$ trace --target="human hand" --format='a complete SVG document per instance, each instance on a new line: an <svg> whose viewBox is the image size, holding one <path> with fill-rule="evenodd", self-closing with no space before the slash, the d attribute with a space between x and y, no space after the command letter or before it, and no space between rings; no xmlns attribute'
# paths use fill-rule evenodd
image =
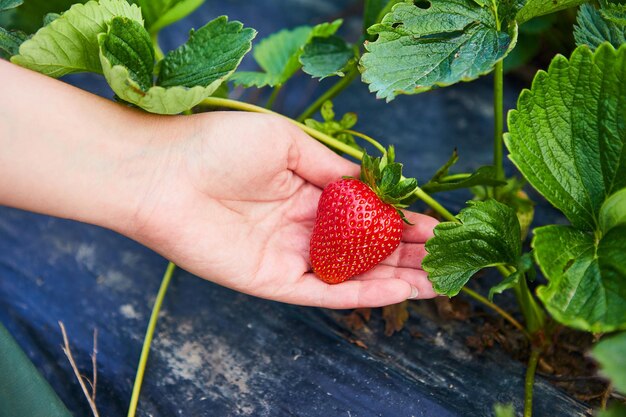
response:
<svg viewBox="0 0 626 417"><path fill-rule="evenodd" d="M371 270L344 283L333 285L325 284L311 272L309 260L309 242L315 219L318 200L325 185L346 175L358 176L359 167L335 154L283 119L273 116L235 112L218 112L206 114L163 119L156 131L159 138L152 145L154 149L147 190L138 202L137 225L131 236L160 253L188 271L224 286L252 295L289 303L336 308L372 307L393 304L409 298L430 298L436 295L420 264L425 253L424 244L438 221L428 216L405 212L413 226L405 226L403 241L395 252L381 264Z"/></svg>
<svg viewBox="0 0 626 417"><path fill-rule="evenodd" d="M309 267L309 243L321 190L325 185L346 175L358 175L358 167L330 151L284 119L265 115L231 112L221 112L190 116L159 116L129 109L34 72L0 61L0 77L15 81L4 85L8 99L0 103L0 204L90 223L112 229L137 240L193 273L222 285L256 296L296 304L341 308L388 305L412 297L427 298L436 296L424 272L420 269L425 243L437 221L427 216L407 212L407 217L416 226L407 226L400 247L379 266L349 281L330 286L314 276ZM41 90L49 92L42 102L40 95Z"/></svg>

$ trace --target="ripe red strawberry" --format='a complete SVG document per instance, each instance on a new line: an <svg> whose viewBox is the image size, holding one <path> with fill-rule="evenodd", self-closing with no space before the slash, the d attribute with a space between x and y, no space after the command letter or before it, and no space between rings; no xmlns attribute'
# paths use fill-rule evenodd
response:
<svg viewBox="0 0 626 417"><path fill-rule="evenodd" d="M317 216L310 244L310 257L313 270L324 281L332 284L342 282L354 276L368 271L389 256L399 245L402 234L404 218L399 208L407 206L401 202L412 194L417 185L416 179L403 179L401 173L401 164L393 162L393 147L380 159L364 155L360 180L352 178L345 178L329 185L323 190L318 207Z"/></svg>

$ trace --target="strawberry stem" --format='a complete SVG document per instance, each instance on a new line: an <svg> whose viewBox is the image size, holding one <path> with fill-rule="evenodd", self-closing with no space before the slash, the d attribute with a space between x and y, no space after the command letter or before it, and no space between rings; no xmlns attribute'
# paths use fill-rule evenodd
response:
<svg viewBox="0 0 626 417"><path fill-rule="evenodd" d="M134 417L136 413L141 389L153 337L158 319L159 314L163 301L176 266L173 262L169 262L166 271L164 275L152 310L141 353L131 397L128 413L128 417Z"/></svg>
<svg viewBox="0 0 626 417"><path fill-rule="evenodd" d="M324 93L319 98L303 111L303 113L297 117L296 121L302 122L313 115L317 111L318 111L327 100L331 100L347 87L360 73L355 64L351 70Z"/></svg>
<svg viewBox="0 0 626 417"><path fill-rule="evenodd" d="M374 146L383 154L387 153L386 152L385 148L377 141L371 137L360 132L349 129L346 129L341 132L346 133L347 133L361 138L372 144Z"/></svg>

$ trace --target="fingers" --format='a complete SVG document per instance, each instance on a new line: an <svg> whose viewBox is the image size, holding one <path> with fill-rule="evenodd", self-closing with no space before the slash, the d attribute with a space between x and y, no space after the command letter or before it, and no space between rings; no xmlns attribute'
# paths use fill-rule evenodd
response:
<svg viewBox="0 0 626 417"><path fill-rule="evenodd" d="M340 179L344 176L359 177L359 166L356 164L336 154L328 148L307 135L298 128L294 127L292 135L296 149L295 163L290 168L299 176L321 188L332 182Z"/></svg>
<svg viewBox="0 0 626 417"><path fill-rule="evenodd" d="M305 305L336 309L346 309L366 307L379 307L401 302L411 297L412 293L412 287L408 282L398 279L382 279L365 281L351 280L339 284L331 285L325 283L312 274L305 274L299 284L298 292L302 296L287 302Z"/></svg>
<svg viewBox="0 0 626 417"><path fill-rule="evenodd" d="M411 298L423 299L432 298L437 296L432 287L431 283L428 279L428 274L424 271L420 269L396 267L385 265L378 265L378 266L369 271L352 279L358 281L387 280L401 280L410 284L413 288L417 290L417 295Z"/></svg>
<svg viewBox="0 0 626 417"><path fill-rule="evenodd" d="M383 265L387 265L399 267L421 269L422 260L426 255L425 245L422 243L413 243L401 242L397 249L387 258L382 263Z"/></svg>
<svg viewBox="0 0 626 417"><path fill-rule="evenodd" d="M424 271L407 268L395 268L388 266L378 266L367 273L342 283L333 285L326 284L313 274L309 273L304 274L291 291L286 292L283 297L278 297L278 301L282 301L295 304L337 309L343 309L367 307L379 307L398 303L408 299L423 299L437 296Z"/></svg>
<svg viewBox="0 0 626 417"><path fill-rule="evenodd" d="M413 225L405 224L404 227L402 240L406 242L423 243L433 236L433 228L440 222L431 216L404 210L404 213L407 219Z"/></svg>

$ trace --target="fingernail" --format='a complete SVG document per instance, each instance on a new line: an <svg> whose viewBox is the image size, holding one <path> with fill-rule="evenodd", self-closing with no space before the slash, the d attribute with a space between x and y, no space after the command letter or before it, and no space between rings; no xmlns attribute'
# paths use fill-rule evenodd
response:
<svg viewBox="0 0 626 417"><path fill-rule="evenodd" d="M409 297L409 299L416 299L418 297L419 293L418 289L415 287L411 286L411 293Z"/></svg>

